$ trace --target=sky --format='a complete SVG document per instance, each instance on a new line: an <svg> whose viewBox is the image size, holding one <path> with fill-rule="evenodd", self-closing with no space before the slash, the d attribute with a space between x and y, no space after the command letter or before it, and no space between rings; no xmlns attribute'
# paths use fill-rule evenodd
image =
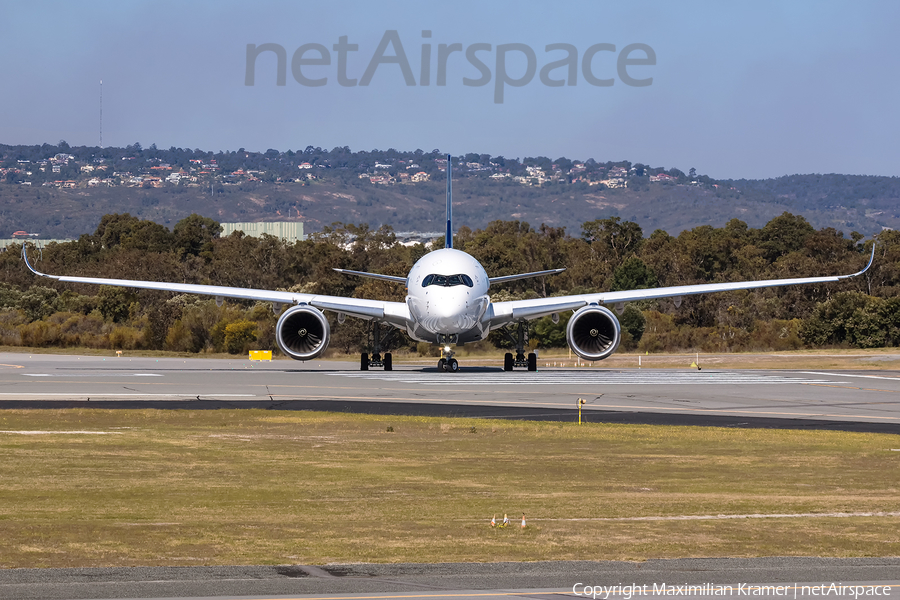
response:
<svg viewBox="0 0 900 600"><path fill-rule="evenodd" d="M638 162L657 167L691 169L714 178L764 178L805 172L900 176L897 153L900 44L895 43L900 3L866 1L689 1L455 2L157 1L28 1L5 1L0 8L0 71L4 84L0 99L0 144L100 145L102 84L102 145L120 147L138 142L144 146L256 151L348 146L353 150L439 150L457 155L469 153Z"/></svg>

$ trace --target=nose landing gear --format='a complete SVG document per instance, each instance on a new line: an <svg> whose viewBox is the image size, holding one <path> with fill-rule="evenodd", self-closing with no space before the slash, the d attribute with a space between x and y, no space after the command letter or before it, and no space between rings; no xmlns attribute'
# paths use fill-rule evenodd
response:
<svg viewBox="0 0 900 600"><path fill-rule="evenodd" d="M458 361L454 358L452 358L452 353L446 353L450 358L444 358L444 350L442 350L442 356L438 362L438 369L442 371L449 372L458 372L460 367Z"/></svg>
<svg viewBox="0 0 900 600"><path fill-rule="evenodd" d="M454 341L455 336L442 336L437 339L441 349L441 356L438 362L438 370L448 372L458 372L460 368L457 360L453 356L454 353L451 348L450 344Z"/></svg>

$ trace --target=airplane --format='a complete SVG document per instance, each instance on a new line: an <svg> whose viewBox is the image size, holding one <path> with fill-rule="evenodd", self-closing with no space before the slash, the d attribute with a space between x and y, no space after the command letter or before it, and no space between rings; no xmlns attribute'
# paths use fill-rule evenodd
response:
<svg viewBox="0 0 900 600"><path fill-rule="evenodd" d="M489 277L482 265L472 256L453 247L451 158L448 154L447 163L445 247L430 252L417 261L405 278L374 273L335 269L344 274L405 284L407 291L405 302L385 301L311 294L206 285L51 275L38 272L30 263L23 243L23 260L34 274L64 282L85 283L213 296L219 306L227 298L271 302L276 315L286 305L291 306L281 314L276 324L276 343L286 356L301 361L316 359L325 351L330 341L330 324L323 311L335 312L340 324L349 316L369 321L374 342L372 354L361 353L360 370L377 367L392 371L392 354L381 352L391 335L402 329L412 340L438 344L441 348L439 371L458 372L460 367L451 347L486 339L491 331L501 329L516 347L515 355L509 352L504 355L504 371L520 368L537 371L536 353L526 354L526 322L549 315L558 323L560 312L575 310L566 327L567 344L576 355L587 361L603 360L615 352L621 340L621 325L609 305L620 313L627 301L672 298L678 307L685 295L837 281L861 275L873 264L875 248L866 267L859 272L848 275L689 285L627 291L601 292L545 298L496 302L490 301L489 290L492 285L520 279L552 275L562 272L563 268L503 276ZM392 327L384 340L379 333L381 323ZM508 329L512 324L516 327L515 335Z"/></svg>

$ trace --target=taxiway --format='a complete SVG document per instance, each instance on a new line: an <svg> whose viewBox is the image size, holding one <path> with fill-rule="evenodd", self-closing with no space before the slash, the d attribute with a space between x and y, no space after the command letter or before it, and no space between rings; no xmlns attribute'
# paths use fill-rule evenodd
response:
<svg viewBox="0 0 900 600"><path fill-rule="evenodd" d="M584 398L584 418L589 421L763 427L817 428L900 433L900 371L852 371L547 368L534 372L503 372L500 368L468 367L457 373L439 373L435 367L399 365L393 371L371 370L362 373L354 363L331 361L296 362L292 361L254 362L242 359L107 357L8 353L0 357L0 408L98 406L113 408L203 408L246 407L426 415L559 420L573 420L578 398Z"/></svg>

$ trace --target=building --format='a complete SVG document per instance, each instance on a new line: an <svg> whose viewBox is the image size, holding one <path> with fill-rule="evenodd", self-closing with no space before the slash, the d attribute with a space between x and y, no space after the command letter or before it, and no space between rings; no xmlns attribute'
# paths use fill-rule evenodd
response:
<svg viewBox="0 0 900 600"><path fill-rule="evenodd" d="M245 235L253 237L262 237L263 234L267 234L291 243L305 239L303 222L247 222L245 223L221 223L223 230L220 236L224 237L229 235L235 231L242 231Z"/></svg>

